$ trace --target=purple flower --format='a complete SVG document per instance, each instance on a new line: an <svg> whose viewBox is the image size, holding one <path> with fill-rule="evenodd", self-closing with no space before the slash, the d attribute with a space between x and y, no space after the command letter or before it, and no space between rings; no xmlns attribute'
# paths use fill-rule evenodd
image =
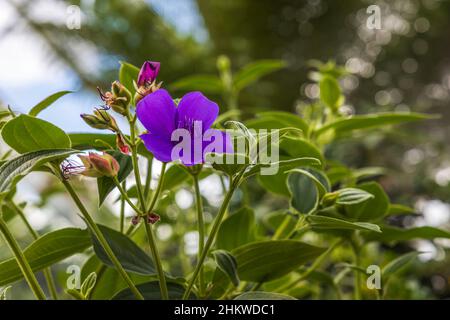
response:
<svg viewBox="0 0 450 320"><path fill-rule="evenodd" d="M136 111L137 117L149 132L140 136L148 150L152 152L156 159L165 162L180 160L183 164L188 165L203 163L205 154L210 153L231 153L233 148L230 136L224 132L210 128L218 116L219 108L217 104L209 100L200 92L189 92L180 101L177 107L168 92L163 89L159 90L146 96L138 103Z"/></svg>
<svg viewBox="0 0 450 320"><path fill-rule="evenodd" d="M156 78L159 72L160 67L160 63L158 62L149 61L145 61L141 68L138 76L137 85L140 87L146 85L144 84L152 83Z"/></svg>

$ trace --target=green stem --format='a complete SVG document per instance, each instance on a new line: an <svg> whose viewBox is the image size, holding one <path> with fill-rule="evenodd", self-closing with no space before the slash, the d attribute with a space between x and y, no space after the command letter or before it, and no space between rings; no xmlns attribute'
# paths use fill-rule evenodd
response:
<svg viewBox="0 0 450 320"><path fill-rule="evenodd" d="M35 241L39 238L39 234L34 230L26 217L23 211L17 204L10 200L9 204L12 208L19 216L32 236ZM54 280L50 268L47 268L43 270L44 277L45 277L48 289L53 300L57 300L58 299L57 294L57 292Z"/></svg>
<svg viewBox="0 0 450 320"><path fill-rule="evenodd" d="M6 223L1 216L0 212L0 231L14 255L18 265L24 276L24 277L37 299L42 300L46 300L46 297L35 276L28 262L19 245L11 233Z"/></svg>
<svg viewBox="0 0 450 320"><path fill-rule="evenodd" d="M149 199L150 193L150 189L152 177L152 170L153 158L148 158L147 161L147 168L145 185L144 190L144 196L146 200Z"/></svg>
<svg viewBox="0 0 450 320"><path fill-rule="evenodd" d="M124 232L125 220L125 198L122 194L121 198L120 207L120 232L122 233ZM122 189L126 190L126 181L125 179L122 183Z"/></svg>
<svg viewBox="0 0 450 320"><path fill-rule="evenodd" d="M355 269L354 274L354 299L357 300L361 300L361 278L360 271ZM354 262L355 266L359 267L360 263L360 253L359 246L353 240L351 243L354 255Z"/></svg>
<svg viewBox="0 0 450 320"><path fill-rule="evenodd" d="M130 126L130 138L132 143L130 147L131 147L131 153L133 169L135 177L136 185L138 193L138 198L140 203L144 213L145 211L146 213L146 207L145 209L146 204L142 187L140 172L138 162L137 154L136 135L135 118L133 119L130 118L130 115L128 115L128 119Z"/></svg>
<svg viewBox="0 0 450 320"><path fill-rule="evenodd" d="M118 179L116 175L113 179L116 186L121 194L122 197L138 215L143 215L144 213L136 207L136 206L131 200L128 196L126 192L123 188Z"/></svg>
<svg viewBox="0 0 450 320"><path fill-rule="evenodd" d="M162 163L162 166L160 176L157 187L153 195L151 202L148 208L149 208L147 212L151 212L154 208L157 202L159 196L162 190L162 188L164 181L164 176L167 163ZM128 235L133 234L131 233L135 230L135 226L131 225L128 229L125 234Z"/></svg>
<svg viewBox="0 0 450 320"><path fill-rule="evenodd" d="M225 196L224 200L215 219L204 248L199 259L195 268L192 276L189 282L185 292L182 299L187 299L189 296L193 286L205 260L208 253L215 240L218 231L229 203L235 190L238 186L243 175L246 170L242 170L234 180L230 182L230 186L229 190Z"/></svg>
<svg viewBox="0 0 450 320"><path fill-rule="evenodd" d="M197 216L197 220L199 237L198 258L199 260L204 249L205 231L203 208L202 200L199 185L199 180L197 174L193 174L194 185L196 202ZM205 286L204 275L204 271L202 265L199 272L199 295L202 296L204 295Z"/></svg>
<svg viewBox="0 0 450 320"><path fill-rule="evenodd" d="M280 239L282 235L285 231L286 229L289 225L290 219L291 221L291 216L287 215L286 216L283 220L279 227L277 229L274 235L273 234L272 240L276 240Z"/></svg>
<svg viewBox="0 0 450 320"><path fill-rule="evenodd" d="M122 277L129 287L130 289L137 299L144 300L144 298L138 290L122 266L109 245L107 241L98 227L79 198L69 181L63 179L62 181L65 187L77 206L83 216L85 221L98 240L111 261L114 265L116 269Z"/></svg>
<svg viewBox="0 0 450 320"><path fill-rule="evenodd" d="M161 297L164 300L168 300L169 298L167 286L165 276L162 265L160 255L159 257L159 252L156 245L155 237L152 226L146 221L144 221L145 228L149 242L153 259L158 273L159 283L160 287Z"/></svg>

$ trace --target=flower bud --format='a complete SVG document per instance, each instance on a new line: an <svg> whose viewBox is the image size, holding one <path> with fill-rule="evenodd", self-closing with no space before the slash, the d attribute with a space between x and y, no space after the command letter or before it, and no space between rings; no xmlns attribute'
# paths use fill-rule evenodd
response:
<svg viewBox="0 0 450 320"><path fill-rule="evenodd" d="M109 102L108 106L109 106L116 112L123 115L126 115L128 111L128 108L131 102L131 94L129 90L119 82L118 81L114 81L111 87L112 97Z"/></svg>
<svg viewBox="0 0 450 320"><path fill-rule="evenodd" d="M154 213L149 213L147 216L147 223L152 224L154 224L160 220L160 216Z"/></svg>
<svg viewBox="0 0 450 320"><path fill-rule="evenodd" d="M109 127L109 125L103 121L99 119L94 115L88 114L80 114L81 117L85 122L86 123L93 128L100 129L108 129Z"/></svg>
<svg viewBox="0 0 450 320"><path fill-rule="evenodd" d="M138 76L137 83L138 87L145 86L154 82L159 72L160 67L160 63L158 62L149 61L145 61L141 68L139 73Z"/></svg>
<svg viewBox="0 0 450 320"><path fill-rule="evenodd" d="M129 146L125 143L123 136L121 134L117 134L116 137L116 144L119 150L124 154L128 155L130 152Z"/></svg>
<svg viewBox="0 0 450 320"><path fill-rule="evenodd" d="M116 159L109 154L108 153L104 153L101 155L94 153L89 153L88 156L80 155L78 156L82 162L85 168L83 172L81 172L82 175L90 177L104 177L102 176L112 177L117 176L120 168L119 164Z"/></svg>
<svg viewBox="0 0 450 320"><path fill-rule="evenodd" d="M139 101L147 95L152 93L161 88L162 82L158 83L155 82L157 81L153 81L153 82L145 86L139 87L136 88L136 92L134 96L134 101L136 105L137 105Z"/></svg>
<svg viewBox="0 0 450 320"><path fill-rule="evenodd" d="M157 83L156 78L159 72L160 67L160 63L151 61L145 61L140 70L137 81L135 84L136 93L134 97L134 101L136 106L140 100L147 95L156 91L161 87L162 83L163 82Z"/></svg>

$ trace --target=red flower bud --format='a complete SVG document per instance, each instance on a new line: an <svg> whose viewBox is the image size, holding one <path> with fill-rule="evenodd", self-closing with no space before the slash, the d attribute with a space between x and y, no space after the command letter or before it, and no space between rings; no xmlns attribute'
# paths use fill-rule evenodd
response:
<svg viewBox="0 0 450 320"><path fill-rule="evenodd" d="M104 176L113 177L117 175L120 168L119 164L116 159L109 154L108 153L104 153L101 155L94 153L89 153L88 156L79 155L79 157L86 169L80 174L91 177L100 177Z"/></svg>

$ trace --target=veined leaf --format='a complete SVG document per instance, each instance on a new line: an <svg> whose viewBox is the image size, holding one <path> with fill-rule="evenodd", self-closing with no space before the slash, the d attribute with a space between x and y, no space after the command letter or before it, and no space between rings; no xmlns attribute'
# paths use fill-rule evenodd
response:
<svg viewBox="0 0 450 320"><path fill-rule="evenodd" d="M237 90L241 90L262 77L266 75L274 72L286 66L286 62L279 60L261 60L246 65L235 75L234 80L234 86Z"/></svg>
<svg viewBox="0 0 450 320"><path fill-rule="evenodd" d="M288 112L278 111L268 111L259 113L255 119L252 119L246 122L247 127L255 129L279 129L287 127L292 127L297 128L301 130L305 133L308 132L309 128L308 124L299 116Z"/></svg>
<svg viewBox="0 0 450 320"><path fill-rule="evenodd" d="M184 77L170 84L170 88L173 90L181 90L186 91L199 90L205 93L215 94L222 93L224 89L222 82L217 76L211 75L194 75L192 76Z"/></svg>
<svg viewBox="0 0 450 320"><path fill-rule="evenodd" d="M63 96L69 93L72 93L72 91L61 91L53 94L49 96L40 102L31 109L28 114L31 116L37 116L40 112L44 110L52 104L57 100Z"/></svg>
<svg viewBox="0 0 450 320"><path fill-rule="evenodd" d="M226 250L230 251L238 247L255 240L254 228L255 224L255 218L254 213L252 209L247 207L243 207L236 212L232 214L225 219L220 226L217 236L216 244L217 248Z"/></svg>
<svg viewBox="0 0 450 320"><path fill-rule="evenodd" d="M388 210L389 206L389 199L383 189L378 183L374 182L369 182L356 186L360 189L364 190L373 195L373 197L367 200L362 203L345 205L346 214L350 217L359 221L371 221L380 219L385 216Z"/></svg>
<svg viewBox="0 0 450 320"><path fill-rule="evenodd" d="M404 205L398 204L390 204L387 214L388 216L397 215L402 215L415 214L416 212L414 209Z"/></svg>
<svg viewBox="0 0 450 320"><path fill-rule="evenodd" d="M357 204L365 201L374 197L372 194L364 190L355 188L345 188L337 191L338 195L336 200L336 204L347 205Z"/></svg>
<svg viewBox="0 0 450 320"><path fill-rule="evenodd" d="M91 242L88 231L74 228L65 228L45 234L36 240L24 250L24 254L34 272L39 271L69 257L75 254L83 251L91 246ZM23 275L15 259L12 258L0 263L0 286L22 279Z"/></svg>
<svg viewBox="0 0 450 320"><path fill-rule="evenodd" d="M4 140L8 145L19 153L23 153L46 149L64 149L72 147L70 139L64 131L51 123L44 120L23 114L10 120L3 128L1 133Z"/></svg>
<svg viewBox="0 0 450 320"><path fill-rule="evenodd" d="M152 259L127 236L119 232L102 225L97 225L124 269L130 272L145 275L153 275L156 274ZM93 233L91 236L95 252L98 258L107 266L114 267L114 264L110 261L109 257Z"/></svg>
<svg viewBox="0 0 450 320"><path fill-rule="evenodd" d="M121 65L119 71L119 80L122 85L123 85L134 95L136 91L134 86L133 81L137 81L138 76L139 72L139 68L129 63L122 61L120 63Z"/></svg>
<svg viewBox="0 0 450 320"><path fill-rule="evenodd" d="M110 154L119 162L120 169L117 177L120 183L121 182L126 179L126 178L131 172L133 168L131 157L122 153L119 151L107 152ZM101 177L97 179L97 184L99 196L99 205L100 207L108 195L116 186L112 177Z"/></svg>
<svg viewBox="0 0 450 320"><path fill-rule="evenodd" d="M293 169L288 171L289 175L287 180L288 186L291 196L291 206L301 214L309 214L316 209L321 199L330 189L329 182L325 175L318 171L310 169L306 170L304 169Z"/></svg>
<svg viewBox="0 0 450 320"><path fill-rule="evenodd" d="M402 241L406 241L414 239L433 240L433 239L442 238L450 239L450 232L440 229L432 227L421 227L405 229L396 227L388 226L381 226L382 232L381 234L370 234L364 235L368 241L395 242Z"/></svg>
<svg viewBox="0 0 450 320"><path fill-rule="evenodd" d="M410 252L402 255L393 260L386 265L382 270L382 275L385 281L393 274L399 271L408 264L414 260L417 256L421 254L421 252L417 252L413 251L415 252Z"/></svg>
<svg viewBox="0 0 450 320"><path fill-rule="evenodd" d="M329 130L335 130L335 132L339 134L355 130L366 129L383 126L397 124L414 121L432 119L435 117L429 115L416 113L378 113L380 114L362 115L357 115L350 118L343 119L337 120L322 127L316 131L317 136L321 135Z"/></svg>
<svg viewBox="0 0 450 320"><path fill-rule="evenodd" d="M227 251L223 250L217 250L213 252L214 257L219 268L226 274L233 284L233 285L237 287L238 286L240 281L237 272L237 264L236 260L232 254Z"/></svg>
<svg viewBox="0 0 450 320"><path fill-rule="evenodd" d="M26 153L4 163L0 168L0 194L4 193L13 188L20 179L34 169L50 161L55 161L63 159L76 152L75 150L67 149L56 149L52 150L43 150Z"/></svg>
<svg viewBox="0 0 450 320"><path fill-rule="evenodd" d="M340 219L324 216L314 215L310 215L306 218L309 223L313 229L319 230L336 229L347 229L351 230L372 231L381 233L380 227L376 224L361 222L352 222Z"/></svg>
<svg viewBox="0 0 450 320"><path fill-rule="evenodd" d="M314 167L320 167L321 163L319 159L306 157L304 158L298 158L280 161L269 164L257 164L251 167L251 169L247 171L244 175L244 177L249 177L260 172L263 175L264 172L271 172L268 170L279 170L283 173L294 168L307 166ZM265 175L270 175L269 173ZM277 174L278 172L274 173Z"/></svg>
<svg viewBox="0 0 450 320"><path fill-rule="evenodd" d="M326 106L333 110L337 110L342 102L342 98L341 91L338 81L334 78L330 76L325 76L321 78L319 83L320 89L320 99L324 102Z"/></svg>
<svg viewBox="0 0 450 320"><path fill-rule="evenodd" d="M317 247L295 240L269 240L250 243L235 249L232 253L236 259L238 267L238 274L240 279L245 281L260 282L270 281L283 276L296 269L302 265L314 259L324 252L324 248Z"/></svg>

